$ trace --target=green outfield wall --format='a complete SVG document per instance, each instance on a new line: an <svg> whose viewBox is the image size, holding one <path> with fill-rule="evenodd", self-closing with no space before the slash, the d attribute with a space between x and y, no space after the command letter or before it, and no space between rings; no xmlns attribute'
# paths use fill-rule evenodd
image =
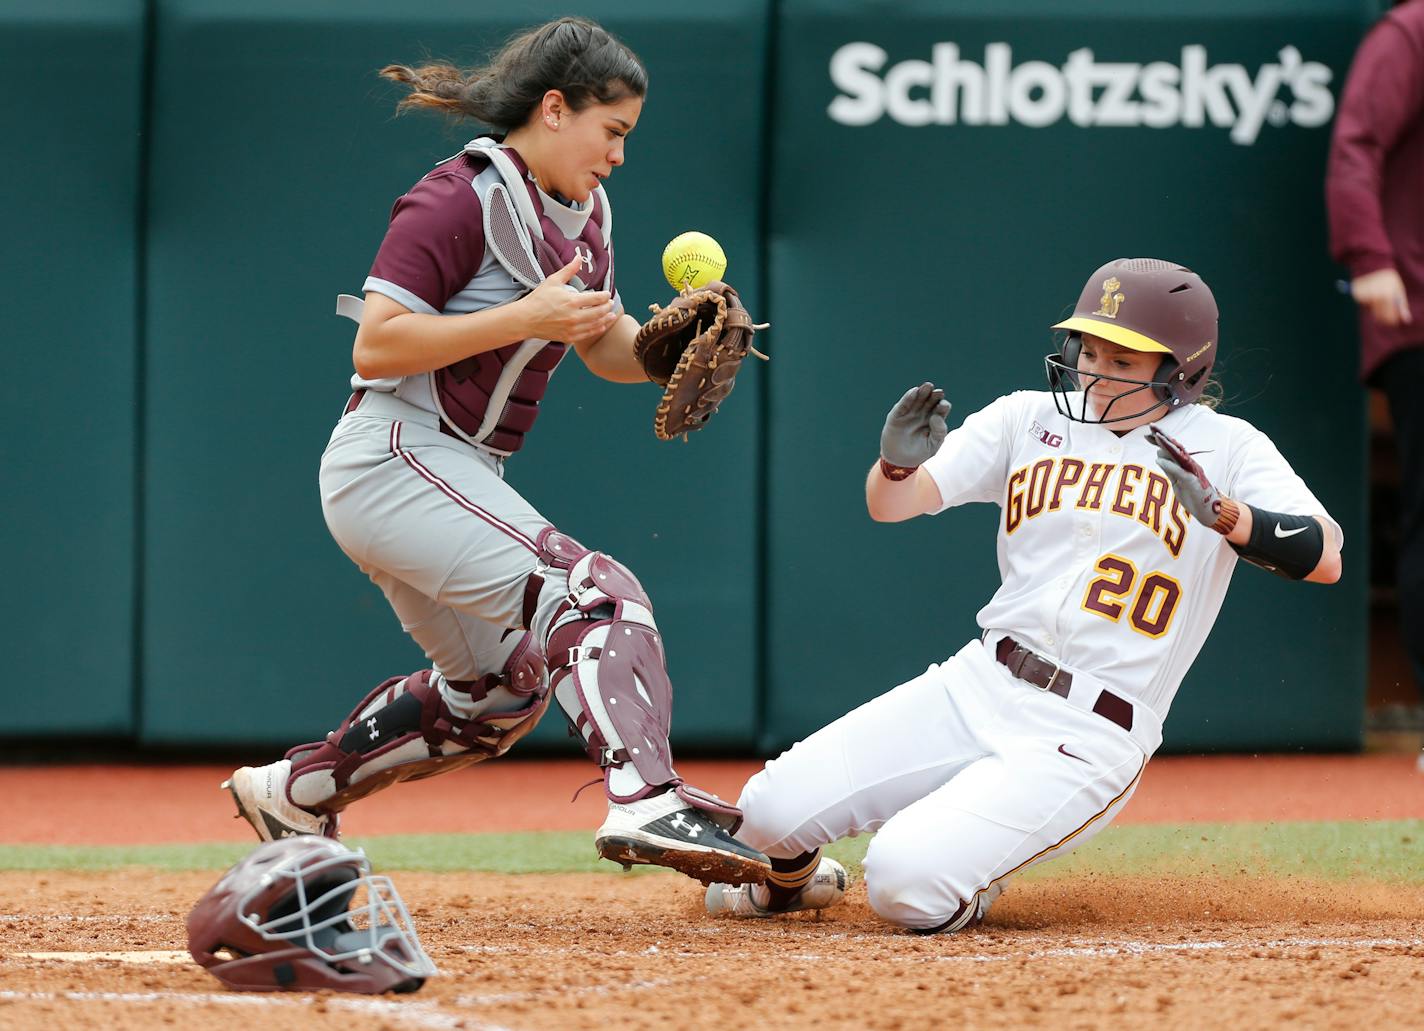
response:
<svg viewBox="0 0 1424 1031"><path fill-rule="evenodd" d="M139 432L141 192L145 10L142 0L9 0L0 6L0 147L0 196L6 201L0 267L9 301L0 334L7 369L3 410L4 530L3 648L8 677L3 735L128 735L134 732L135 652L136 500L141 487Z"/></svg>
<svg viewBox="0 0 1424 1031"><path fill-rule="evenodd" d="M1353 316L1326 255L1322 178L1331 117L1353 49L1375 12L1373 3L1183 1L1142 10L1125 2L854 3L831 0L744 0L697 9L629 0L584 7L647 59L650 100L613 182L620 292L631 313L666 295L657 262L664 241L694 227L720 239L774 361L750 365L709 431L669 444L651 435L655 389L598 382L572 357L555 377L540 424L507 475L558 527L632 566L654 599L677 691L674 743L680 750L772 752L958 649L997 583L992 505L890 527L868 520L862 490L886 409L905 387L928 377L948 388L955 423L1002 392L1041 385L1050 332L1092 269L1111 256L1168 256L1200 270L1220 300L1226 408L1268 432L1347 530L1346 580L1332 589L1287 584L1245 566L1167 724L1169 749L1356 748L1361 739L1365 662L1364 394L1356 384ZM20 303L10 331L8 565L4 638L16 683L39 684L0 737L104 736L156 747L283 744L320 735L377 681L424 665L379 594L329 539L319 508L316 464L347 395L353 325L332 315L336 293L359 291L395 198L473 133L429 115L393 116L400 93L374 75L380 65L438 56L470 64L519 28L567 11L546 3L494 11L446 0L392 7L372 0L17 2L0 11L0 72L9 86L0 124L15 150L0 176L13 213L0 253ZM520 750L571 749L556 714Z"/></svg>

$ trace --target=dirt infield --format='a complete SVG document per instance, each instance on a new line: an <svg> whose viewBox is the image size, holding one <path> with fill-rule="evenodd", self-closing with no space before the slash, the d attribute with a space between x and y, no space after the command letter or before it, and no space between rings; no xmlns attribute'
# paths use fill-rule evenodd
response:
<svg viewBox="0 0 1424 1031"><path fill-rule="evenodd" d="M732 1027L909 1029L938 1027L1308 1027L1417 1027L1424 1008L1424 885L1269 878L1243 869L1222 877L1087 877L1019 881L1008 890L982 929L952 937L919 938L876 919L858 882L843 905L817 920L801 915L750 923L706 916L699 885L673 874L529 875L398 873L395 879L442 974L410 997L229 993L187 957L184 918L217 874L139 870L114 873L0 872L0 1030L60 1027L242 1029L254 1027L463 1029L467 1031ZM1424 781L1412 756L1157 759L1120 823L1424 818ZM122 844L247 839L216 786L226 767L0 767L4 843ZM508 762L391 790L352 809L348 834L591 829L605 805L595 788L570 805L567 794L586 777L584 764ZM687 763L688 776L733 797L755 764Z"/></svg>
<svg viewBox="0 0 1424 1031"><path fill-rule="evenodd" d="M874 917L858 884L845 905L816 920L800 915L750 923L703 915L698 885L676 876L402 874L398 882L441 974L413 996L383 997L229 994L183 955L186 909L213 880L212 874L30 875L0 874L0 1028L103 1027L116 1031L176 1026L202 1031L269 1026L348 1030L352 1027L538 1031L573 1028L818 1027L896 1029L966 1027L1307 1027L1416 1027L1424 994L1424 889L1235 879L1042 881L1015 885L994 909L989 926L954 937L921 938L893 931Z"/></svg>

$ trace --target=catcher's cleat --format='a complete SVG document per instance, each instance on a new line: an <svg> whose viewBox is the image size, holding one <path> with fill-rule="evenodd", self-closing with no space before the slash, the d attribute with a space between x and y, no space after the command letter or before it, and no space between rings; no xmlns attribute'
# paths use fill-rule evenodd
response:
<svg viewBox="0 0 1424 1031"><path fill-rule="evenodd" d="M599 856L625 866L644 864L668 867L707 884L722 882L733 884L761 883L772 870L767 856L737 840L706 813L691 806L672 790L655 796L630 803L610 802L608 817L596 833L595 842Z"/></svg>
<svg viewBox="0 0 1424 1031"><path fill-rule="evenodd" d="M265 766L238 768L221 786L229 791L237 807L237 815L250 823L261 840L268 841L308 834L339 838L337 814L315 814L288 801L286 789L291 767L290 760L284 759Z"/></svg>
<svg viewBox="0 0 1424 1031"><path fill-rule="evenodd" d="M724 914L746 918L767 918L783 913L830 908L843 900L848 881L847 872L841 864L831 858L822 856L811 880L794 895L784 907L773 909L768 906L770 891L765 885L735 885L720 883L711 884L707 889L705 901L707 912L714 915Z"/></svg>

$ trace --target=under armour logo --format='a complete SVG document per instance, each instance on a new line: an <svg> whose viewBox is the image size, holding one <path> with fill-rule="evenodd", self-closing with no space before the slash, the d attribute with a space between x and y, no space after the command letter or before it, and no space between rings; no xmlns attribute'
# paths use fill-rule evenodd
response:
<svg viewBox="0 0 1424 1031"><path fill-rule="evenodd" d="M371 740L374 741L378 738L380 733L378 727L377 721L375 717L365 720L368 729L368 733Z"/></svg>
<svg viewBox="0 0 1424 1031"><path fill-rule="evenodd" d="M683 813L678 813L672 822L671 826L675 829L683 831L688 837L693 838L697 837L703 829L701 825L695 821L687 820Z"/></svg>
<svg viewBox="0 0 1424 1031"><path fill-rule="evenodd" d="M586 255L577 245L574 248L575 255L583 264L586 271L593 272L595 267L591 248Z"/></svg>

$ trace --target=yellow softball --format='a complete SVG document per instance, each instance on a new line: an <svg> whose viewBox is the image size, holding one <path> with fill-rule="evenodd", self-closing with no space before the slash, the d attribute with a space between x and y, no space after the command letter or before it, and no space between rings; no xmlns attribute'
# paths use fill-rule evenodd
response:
<svg viewBox="0 0 1424 1031"><path fill-rule="evenodd" d="M721 280L727 265L727 259L721 247L712 237L698 231L689 231L679 235L669 242L663 253L662 260L664 274L669 284L675 289L681 290L685 287L699 288L714 280Z"/></svg>

